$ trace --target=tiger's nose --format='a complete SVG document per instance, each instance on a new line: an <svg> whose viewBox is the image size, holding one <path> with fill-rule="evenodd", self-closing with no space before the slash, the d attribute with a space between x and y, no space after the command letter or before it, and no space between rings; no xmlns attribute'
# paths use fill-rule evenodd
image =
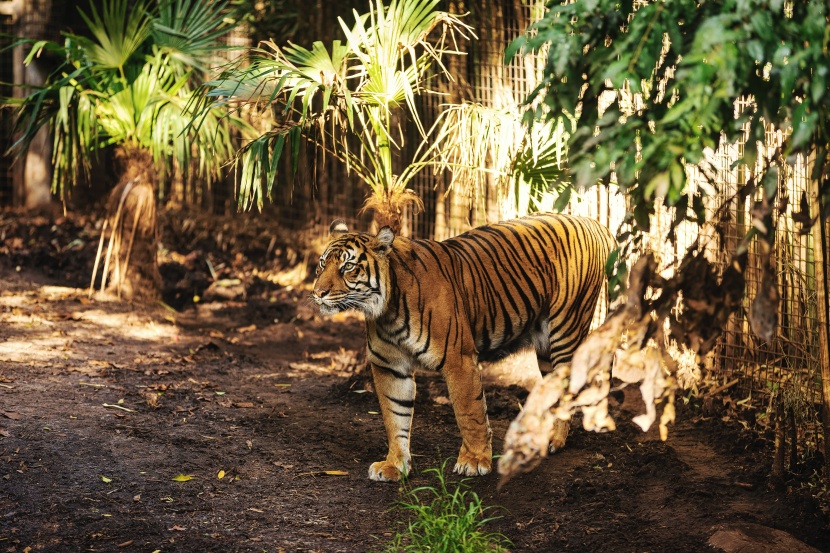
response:
<svg viewBox="0 0 830 553"><path fill-rule="evenodd" d="M315 289L314 292L320 299L322 299L329 294L330 290L326 289Z"/></svg>

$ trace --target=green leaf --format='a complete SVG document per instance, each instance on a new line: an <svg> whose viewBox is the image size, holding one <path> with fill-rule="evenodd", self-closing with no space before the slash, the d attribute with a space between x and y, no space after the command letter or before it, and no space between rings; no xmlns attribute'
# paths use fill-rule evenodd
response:
<svg viewBox="0 0 830 553"><path fill-rule="evenodd" d="M810 113L806 113L806 100L799 107L793 117L793 130L790 147L793 150L798 151L812 138L815 131L819 116L819 114L814 112Z"/></svg>
<svg viewBox="0 0 830 553"><path fill-rule="evenodd" d="M746 43L746 48L747 52L756 62L761 63L765 62L764 53L764 48L762 43L758 40L751 40Z"/></svg>
<svg viewBox="0 0 830 553"><path fill-rule="evenodd" d="M621 251L621 248L618 246L610 252L609 256L606 262L605 269L606 275L612 275L614 271L617 262Z"/></svg>
<svg viewBox="0 0 830 553"><path fill-rule="evenodd" d="M557 212L562 212L567 206L570 200L572 192L572 188L568 187L563 190L554 203L553 210Z"/></svg>
<svg viewBox="0 0 830 553"><path fill-rule="evenodd" d="M778 188L778 168L773 166L764 173L761 180L765 195L770 200L776 197Z"/></svg>
<svg viewBox="0 0 830 553"><path fill-rule="evenodd" d="M650 228L650 215L651 209L650 204L644 203L639 203L634 206L632 213L639 229L644 232L648 232Z"/></svg>
<svg viewBox="0 0 830 553"><path fill-rule="evenodd" d="M819 104L828 92L826 88L826 78L828 70L828 66L819 66L813 74L810 84L811 97L813 104Z"/></svg>

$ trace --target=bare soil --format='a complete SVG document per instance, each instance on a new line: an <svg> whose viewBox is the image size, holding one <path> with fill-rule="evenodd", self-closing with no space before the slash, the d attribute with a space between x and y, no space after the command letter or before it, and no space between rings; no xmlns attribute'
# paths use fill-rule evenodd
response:
<svg viewBox="0 0 830 553"><path fill-rule="evenodd" d="M401 487L367 480L368 464L385 456L385 438L377 401L353 376L363 342L362 321L354 315L320 318L308 303L304 286L282 286L260 276L288 265L288 243L251 248L213 239L193 250L181 228L177 240L188 247L169 245L165 298L179 309L112 301L101 295L89 300L85 288L98 238L92 220L26 221L8 213L0 219L0 489L0 552L142 551L182 552L289 551L356 552L379 550L408 517L395 507L402 498ZM688 552L711 550L706 541L719 529L743 522L782 530L821 551L830 551L830 531L823 505L794 486L777 491L767 485L771 454L768 442L733 419L704 415L692 405L682 408L666 443L630 424L638 399L629 393L612 407L619 430L606 434L586 433L576 421L565 449L497 492L497 474L466 481L498 518L486 527L511 539L514 551ZM442 378L435 374L420 374L412 447L415 465L411 487L435 483L424 471L454 457L461 442ZM527 394L503 374L490 371L487 397L496 451L501 451L503 435ZM210 284L236 275L241 278L220 289ZM215 276L198 259L210 259ZM248 244L262 238L256 231Z"/></svg>

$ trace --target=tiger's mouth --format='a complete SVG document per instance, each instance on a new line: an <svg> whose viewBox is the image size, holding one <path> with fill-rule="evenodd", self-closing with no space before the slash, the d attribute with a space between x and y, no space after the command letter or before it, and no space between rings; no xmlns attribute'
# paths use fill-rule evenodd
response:
<svg viewBox="0 0 830 553"><path fill-rule="evenodd" d="M336 298L321 297L315 293L312 293L310 297L311 301L316 304L323 315L331 315L345 311L351 307L345 296Z"/></svg>

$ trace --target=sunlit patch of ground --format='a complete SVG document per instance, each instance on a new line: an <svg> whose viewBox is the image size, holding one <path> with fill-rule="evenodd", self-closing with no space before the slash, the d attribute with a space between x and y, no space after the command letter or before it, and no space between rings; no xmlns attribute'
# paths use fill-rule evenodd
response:
<svg viewBox="0 0 830 553"><path fill-rule="evenodd" d="M175 341L178 333L171 316L169 322L159 317L147 317L147 308L136 308L125 303L117 304L102 303L97 299L90 300L85 289L45 285L28 290L20 290L21 281L13 278L11 282L3 282L0 292L0 309L3 313L4 324L0 332L0 361L13 362L46 362L85 358L87 354L83 345L93 343L99 346L125 340L139 344Z"/></svg>

